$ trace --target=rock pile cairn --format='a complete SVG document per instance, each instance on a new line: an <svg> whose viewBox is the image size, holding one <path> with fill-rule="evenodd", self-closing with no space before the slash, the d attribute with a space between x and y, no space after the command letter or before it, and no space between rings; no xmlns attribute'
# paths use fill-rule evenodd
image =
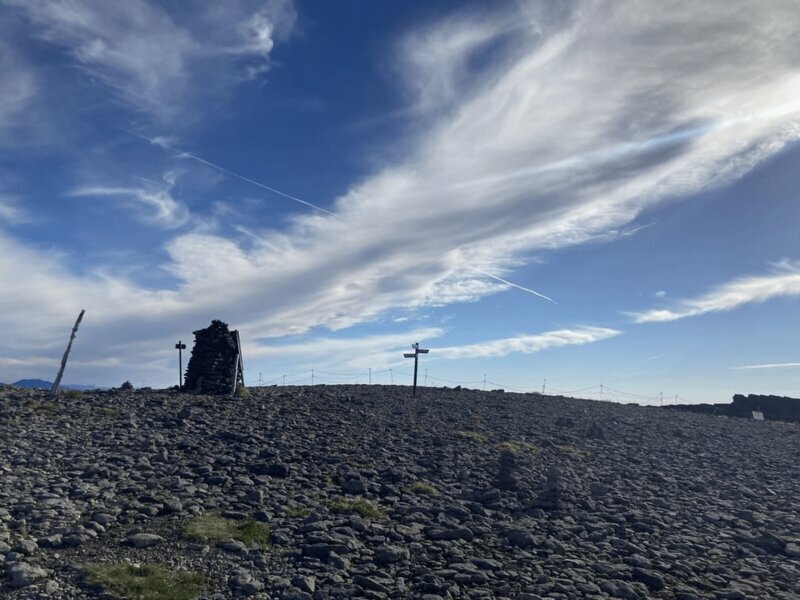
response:
<svg viewBox="0 0 800 600"><path fill-rule="evenodd" d="M219 320L213 320L210 326L193 332L195 341L191 357L187 366L184 383L185 390L191 393L214 394L231 394L235 384L237 362L239 355L237 331L230 331L227 324Z"/></svg>
<svg viewBox="0 0 800 600"><path fill-rule="evenodd" d="M507 450L503 450L498 459L498 470L494 485L499 489L512 491L517 489L518 484L516 474L518 467L516 457L513 451Z"/></svg>
<svg viewBox="0 0 800 600"><path fill-rule="evenodd" d="M565 485L561 469L557 466L550 466L545 473L546 478L542 490L532 504L530 508L538 508L546 510L560 510L564 507Z"/></svg>
<svg viewBox="0 0 800 600"><path fill-rule="evenodd" d="M585 434L585 437L589 439L605 440L606 436L604 428L596 421L592 421Z"/></svg>

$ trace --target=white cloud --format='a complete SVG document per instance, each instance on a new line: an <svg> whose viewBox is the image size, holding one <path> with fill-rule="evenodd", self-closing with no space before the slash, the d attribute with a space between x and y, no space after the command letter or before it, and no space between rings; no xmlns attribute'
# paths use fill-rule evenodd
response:
<svg viewBox="0 0 800 600"><path fill-rule="evenodd" d="M665 297L667 295L666 291L662 290L661 290L654 292L654 296L661 298Z"/></svg>
<svg viewBox="0 0 800 600"><path fill-rule="evenodd" d="M217 85L235 82L237 65L229 60L244 60L238 79L266 70L276 35L285 37L294 25L294 10L291 2L275 0L266 2L235 0L216 3L186 2L170 6L148 0L134 0L112 5L101 0L44 0L33 2L22 0L7 0L7 4L21 11L29 18L33 32L46 41L66 49L77 64L96 80L109 87L125 103L163 118L179 114L192 96L206 92ZM284 30L275 32L278 25Z"/></svg>
<svg viewBox="0 0 800 600"><path fill-rule="evenodd" d="M246 350L249 359L268 358L271 363L277 360L289 361L302 367L363 369L406 365L403 352L411 352L411 342L420 342L422 346L430 349L429 359L458 360L468 358L500 357L516 353L529 354L552 348L593 343L619 335L621 332L613 329L596 327L583 327L571 329L564 329L500 339L474 344L438 347L434 340L447 334L443 328L431 327L398 333L336 338L319 337L292 343L271 343L253 341Z"/></svg>
<svg viewBox="0 0 800 600"><path fill-rule="evenodd" d="M36 96L37 88L37 82L32 69L19 58L7 44L0 42L0 132L16 124L25 110L29 108Z"/></svg>
<svg viewBox="0 0 800 600"><path fill-rule="evenodd" d="M13 197L1 194L0 195L0 221L10 225L15 225L28 222L31 220L26 211L19 206L19 200Z"/></svg>
<svg viewBox="0 0 800 600"><path fill-rule="evenodd" d="M644 312L632 313L635 323L662 322L672 321L714 312L730 311L747 304L764 302L774 298L800 295L800 264L784 261L776 265L773 272L766 275L742 277L721 285L699 297L680 301L674 309L652 309Z"/></svg>
<svg viewBox="0 0 800 600"><path fill-rule="evenodd" d="M563 329L494 340L481 343L450 347L436 348L432 356L458 360L470 358L479 358L500 357L515 353L531 354L547 349L575 345L583 345L610 338L619 335L620 331L608 328L592 327L584 327L575 329Z"/></svg>
<svg viewBox="0 0 800 600"><path fill-rule="evenodd" d="M358 337L339 337L335 338L317 337L297 342L271 344L254 340L244 343L249 359L266 358L272 363L278 360L290 362L296 366L313 368L348 369L386 368L393 365L404 364L403 352L408 352L411 343L417 341L422 343L441 337L446 332L443 328L429 327L388 334L377 334Z"/></svg>
<svg viewBox="0 0 800 600"><path fill-rule="evenodd" d="M127 200L133 200L140 205L147 208L147 212L141 214L144 221L172 230L189 222L190 216L188 208L182 203L174 199L171 194L171 190L175 183L175 174L171 172L166 172L163 177L165 185L161 186L155 182L145 181L145 187L138 187L88 186L78 188L69 193L73 197L97 197L102 198L121 197Z"/></svg>
<svg viewBox="0 0 800 600"><path fill-rule="evenodd" d="M474 83L476 78L470 71L470 63L479 53L515 28L510 14L494 13L460 15L441 22L431 23L407 34L402 40L399 55L401 60L399 67L404 82L411 94L413 101L412 107L416 111L440 109L456 100L466 86Z"/></svg>

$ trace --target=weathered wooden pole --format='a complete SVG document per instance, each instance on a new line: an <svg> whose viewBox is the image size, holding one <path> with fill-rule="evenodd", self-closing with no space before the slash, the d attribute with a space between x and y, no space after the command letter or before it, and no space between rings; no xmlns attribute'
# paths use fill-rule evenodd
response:
<svg viewBox="0 0 800 600"><path fill-rule="evenodd" d="M79 315L72 330L68 344L63 356L59 370L56 378L50 391L50 395L53 396L57 395L62 377L64 372L73 341L75 338L81 321L86 310L81 310Z"/></svg>
<svg viewBox="0 0 800 600"><path fill-rule="evenodd" d="M179 353L179 391L182 391L183 383L182 358L182 350L186 349L186 345L180 340L175 346Z"/></svg>
<svg viewBox="0 0 800 600"><path fill-rule="evenodd" d="M237 355L235 361L233 373L233 388L231 394L236 395L237 387L240 383L243 390L245 386L244 383L243 364L241 343L238 330L232 331L237 349Z"/></svg>

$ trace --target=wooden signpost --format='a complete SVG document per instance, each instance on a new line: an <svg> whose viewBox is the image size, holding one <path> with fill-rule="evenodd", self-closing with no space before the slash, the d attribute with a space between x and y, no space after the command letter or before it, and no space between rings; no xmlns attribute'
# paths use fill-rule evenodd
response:
<svg viewBox="0 0 800 600"><path fill-rule="evenodd" d="M420 349L419 343L415 343L411 346L416 350L412 353L404 353L404 357L409 358L414 358L415 362L414 365L413 386L412 397L416 396L417 381L418 367L418 358L419 354L425 354L429 353L429 349Z"/></svg>

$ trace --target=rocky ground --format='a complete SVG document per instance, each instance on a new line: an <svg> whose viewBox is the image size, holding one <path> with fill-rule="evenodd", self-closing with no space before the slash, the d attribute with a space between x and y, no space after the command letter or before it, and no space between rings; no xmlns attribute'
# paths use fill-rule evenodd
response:
<svg viewBox="0 0 800 600"><path fill-rule="evenodd" d="M91 598L103 595L82 576L86 565L128 560L205 573L209 585L202 598L561 598L800 598L800 451L800 426L775 422L759 422L565 398L451 389L423 389L414 401L408 388L381 386L320 386L252 389L246 399L191 396L168 391L74 393L50 403L41 391L0 388L0 596L7 598ZM211 513L263 522L272 530L268 548L230 540L217 544L188 539L182 529L196 515ZM383 514L368 516L342 509L341 500L366 499Z"/></svg>

